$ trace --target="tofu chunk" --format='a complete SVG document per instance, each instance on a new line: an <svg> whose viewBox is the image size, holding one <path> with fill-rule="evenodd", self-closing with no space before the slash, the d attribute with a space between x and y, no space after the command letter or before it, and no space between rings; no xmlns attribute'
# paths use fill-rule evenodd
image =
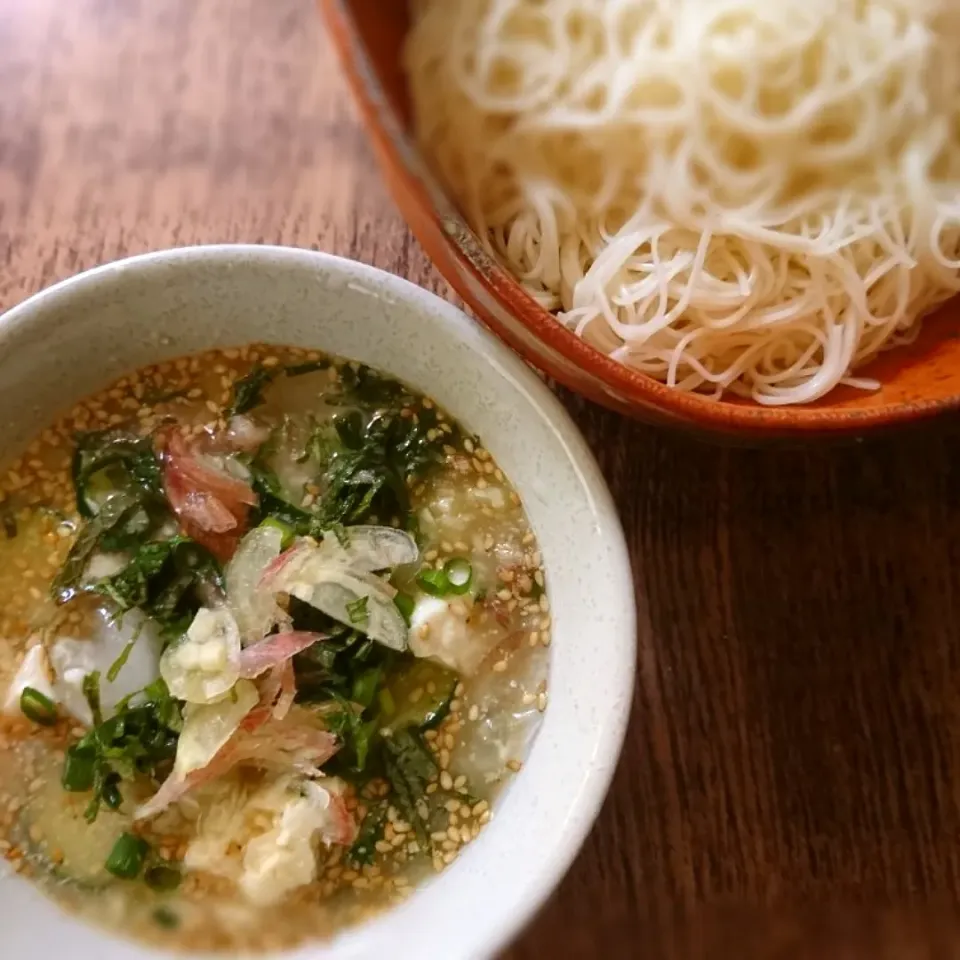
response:
<svg viewBox="0 0 960 960"><path fill-rule="evenodd" d="M494 637L482 637L470 624L470 601L464 598L448 601L439 597L425 596L418 599L411 615L409 638L409 650L417 657L434 659L464 676L471 675L490 652L495 641Z"/></svg>

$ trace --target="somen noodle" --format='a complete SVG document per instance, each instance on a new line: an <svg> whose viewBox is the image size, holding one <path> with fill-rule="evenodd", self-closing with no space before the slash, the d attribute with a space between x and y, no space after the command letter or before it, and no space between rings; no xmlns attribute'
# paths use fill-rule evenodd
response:
<svg viewBox="0 0 960 960"><path fill-rule="evenodd" d="M405 52L419 141L485 244L564 325L616 360L672 386L719 396L727 390L766 404L802 403L821 397L838 384L875 385L850 373L879 351L915 338L920 317L960 289L960 8L945 0L420 0Z"/></svg>

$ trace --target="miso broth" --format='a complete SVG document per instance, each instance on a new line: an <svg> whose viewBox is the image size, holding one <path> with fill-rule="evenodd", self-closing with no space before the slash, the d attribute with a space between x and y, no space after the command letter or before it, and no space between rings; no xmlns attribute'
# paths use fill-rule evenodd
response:
<svg viewBox="0 0 960 960"><path fill-rule="evenodd" d="M364 366L296 349L257 345L165 362L121 379L50 426L4 474L0 490L0 850L11 872L30 877L64 905L124 935L190 950L267 950L327 935L404 899L423 878L450 865L493 816L498 790L518 772L547 702L546 678L551 622L540 554L519 497L482 443L427 398Z"/></svg>

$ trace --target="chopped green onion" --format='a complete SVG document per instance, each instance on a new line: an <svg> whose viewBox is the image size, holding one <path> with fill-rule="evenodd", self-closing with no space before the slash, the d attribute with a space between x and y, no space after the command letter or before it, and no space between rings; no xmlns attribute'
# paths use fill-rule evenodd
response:
<svg viewBox="0 0 960 960"><path fill-rule="evenodd" d="M274 528L280 531L282 536L281 543L281 549L285 550L292 544L295 537L295 531L290 525L272 516L264 519L260 525L261 527Z"/></svg>
<svg viewBox="0 0 960 960"><path fill-rule="evenodd" d="M364 724L358 725L353 738L353 747L356 759L356 770L363 771L365 767L370 748L371 739L377 731L377 721L374 719Z"/></svg>
<svg viewBox="0 0 960 960"><path fill-rule="evenodd" d="M95 753L90 750L78 749L77 744L67 749L61 780L61 784L66 791L73 792L83 792L92 788L94 780L96 759Z"/></svg>
<svg viewBox="0 0 960 960"><path fill-rule="evenodd" d="M118 786L119 776L115 774L102 787L101 794L103 801L109 809L114 810L119 809L123 802L123 798Z"/></svg>
<svg viewBox="0 0 960 960"><path fill-rule="evenodd" d="M460 595L467 592L472 584L473 576L472 565L464 557L454 557L446 562L443 569L449 584L449 592Z"/></svg>
<svg viewBox="0 0 960 960"><path fill-rule="evenodd" d="M45 726L50 726L56 723L57 717L57 710L53 701L35 688L28 686L23 689L20 698L20 709L24 716L36 723Z"/></svg>
<svg viewBox="0 0 960 960"><path fill-rule="evenodd" d="M409 627L411 620L415 604L415 599L408 594L399 591L394 598L394 602L404 619Z"/></svg>
<svg viewBox="0 0 960 960"><path fill-rule="evenodd" d="M416 580L418 584L425 592L434 596L442 596L449 592L450 585L445 572L441 570L428 569L423 571L417 576Z"/></svg>
<svg viewBox="0 0 960 960"><path fill-rule="evenodd" d="M116 877L124 879L134 879L139 875L150 849L149 844L142 838L129 833L124 833L118 839L114 845L106 861L106 869Z"/></svg>
<svg viewBox="0 0 960 960"><path fill-rule="evenodd" d="M392 695L388 689L385 688L380 690L378 697L379 704L383 713L388 716L392 715L395 711L396 707L394 699Z"/></svg>
<svg viewBox="0 0 960 960"><path fill-rule="evenodd" d="M147 868L144 874L144 882L154 890L165 892L172 891L178 887L182 879L181 871L175 866L163 864L158 864Z"/></svg>
<svg viewBox="0 0 960 960"><path fill-rule="evenodd" d="M153 914L153 918L160 928L169 930L176 929L179 925L179 918L172 910L165 906L161 906L156 909Z"/></svg>
<svg viewBox="0 0 960 960"><path fill-rule="evenodd" d="M350 699L366 708L373 702L383 673L379 667L373 667L358 674L353 681Z"/></svg>
<svg viewBox="0 0 960 960"><path fill-rule="evenodd" d="M352 625L362 625L367 623L369 618L368 606L369 598L364 596L346 604L346 611Z"/></svg>

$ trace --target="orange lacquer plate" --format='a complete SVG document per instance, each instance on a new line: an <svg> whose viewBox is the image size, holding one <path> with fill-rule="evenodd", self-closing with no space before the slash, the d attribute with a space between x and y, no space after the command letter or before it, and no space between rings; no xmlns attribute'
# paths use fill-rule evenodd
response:
<svg viewBox="0 0 960 960"><path fill-rule="evenodd" d="M487 255L418 152L410 130L410 110L400 53L408 22L403 0L318 0L364 120L388 187L409 225L441 273L482 322L532 364L571 389L611 409L648 421L742 441L837 434L861 435L881 428L920 420L960 408L960 299L955 299L925 321L919 338L911 345L890 350L857 373L881 381L881 389L869 393L842 386L813 404L773 408L735 399L719 401L670 389L609 359L564 328L523 290L508 272Z"/></svg>

